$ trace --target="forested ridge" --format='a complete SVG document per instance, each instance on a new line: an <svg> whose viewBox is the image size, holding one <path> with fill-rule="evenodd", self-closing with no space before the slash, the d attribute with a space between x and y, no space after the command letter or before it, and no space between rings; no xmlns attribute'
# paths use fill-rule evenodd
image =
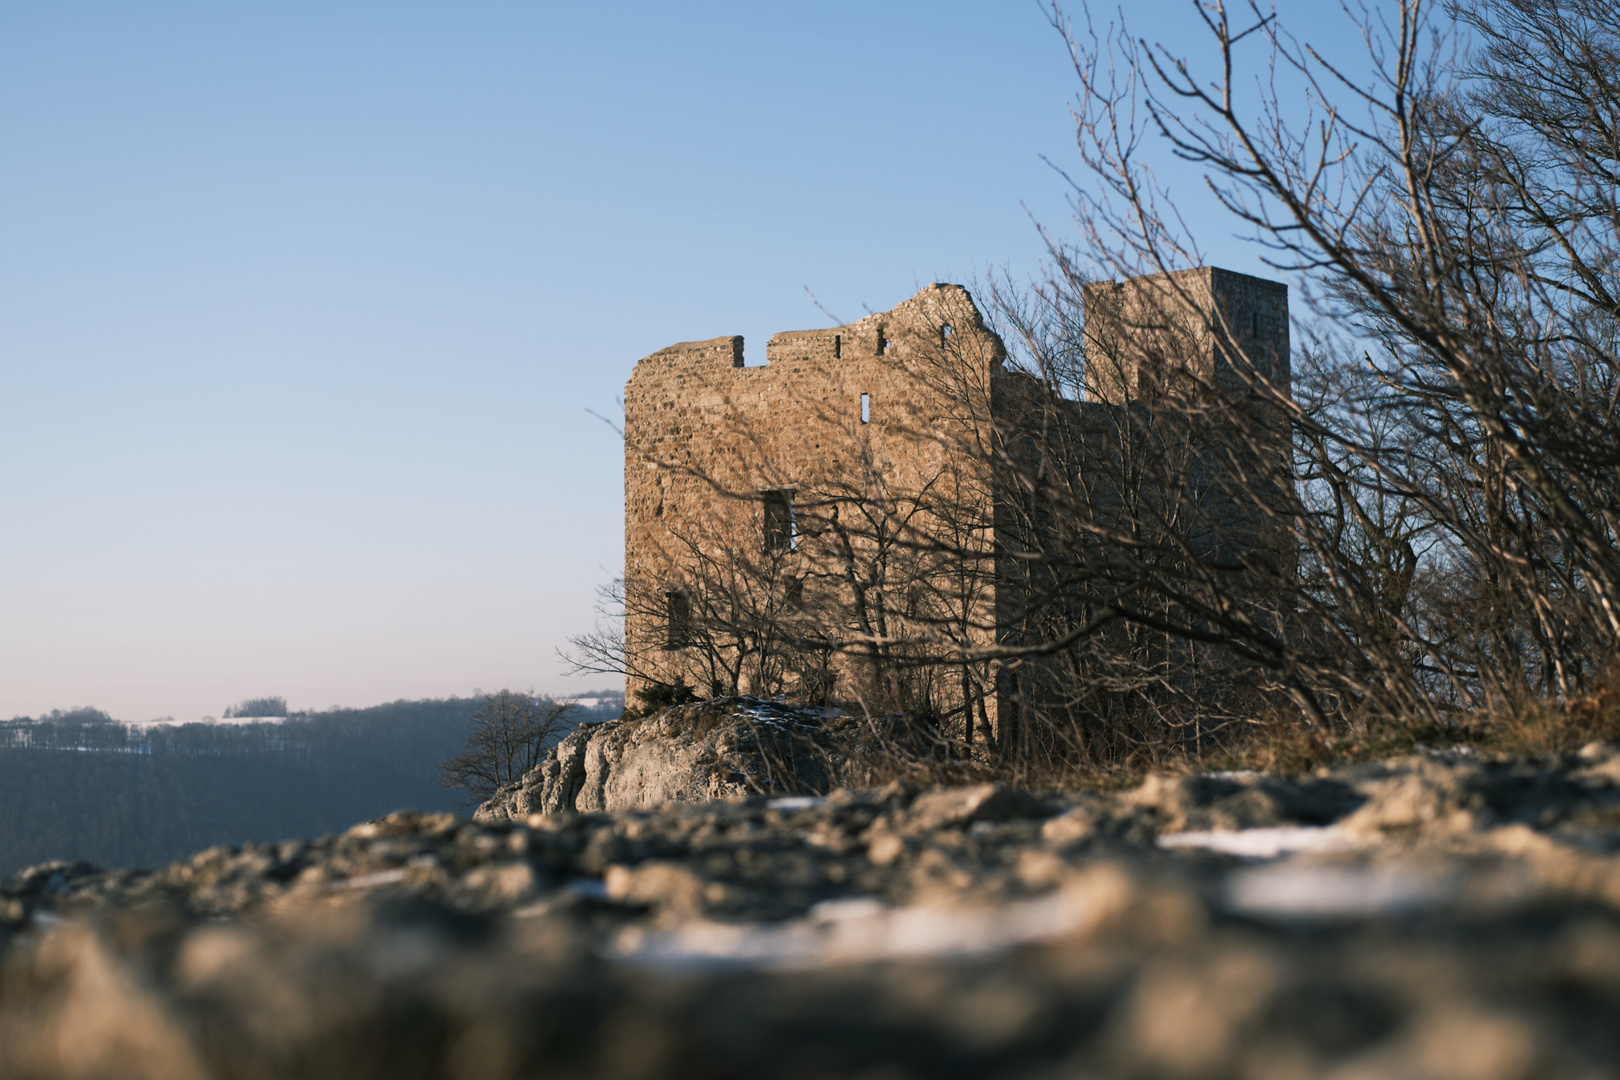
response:
<svg viewBox="0 0 1620 1080"><path fill-rule="evenodd" d="M407 700L361 709L340 708L243 723L125 724L93 708L0 722L0 876L52 859L82 860L106 867L156 866L213 845L311 836L342 829L398 809L465 810L465 792L441 786L439 764L462 750L470 728L468 718L484 701L483 697ZM569 723L618 715L617 706L573 709Z"/></svg>

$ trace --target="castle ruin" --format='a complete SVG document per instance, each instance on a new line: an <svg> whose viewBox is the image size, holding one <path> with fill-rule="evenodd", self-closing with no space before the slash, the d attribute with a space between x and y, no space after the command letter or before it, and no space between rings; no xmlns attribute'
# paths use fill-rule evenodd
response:
<svg viewBox="0 0 1620 1080"><path fill-rule="evenodd" d="M987 735L998 730L1034 684L996 656L997 647L1050 630L1034 624L1058 608L1087 604L1042 549L1077 515L1088 519L1082 543L1105 553L1118 522L1176 486L1199 500L1200 559L1237 565L1285 545L1265 528L1253 494L1232 494L1233 456L1207 452L1196 418L1214 415L1203 405L1164 420L1164 403L1198 390L1244 400L1207 423L1242 434L1261 457L1286 458L1287 437L1274 401L1290 387L1286 285L1210 267L1085 288L1084 388L1069 392L1007 363L1008 351L962 286L933 283L896 307L844 326L772 335L763 366L745 366L740 336L676 344L640 360L625 389L625 564L627 696L654 686L689 685L701 695L730 692L865 699L880 668L928 697L931 710L962 715L971 742L976 718ZM1159 473L1132 488L1097 476L1128 472L1124 419L1141 415L1143 431L1171 431L1150 455L1137 450ZM1067 486L1055 497L1044 477L1060 476ZM1058 443L1073 444L1062 463L1052 452Z"/></svg>

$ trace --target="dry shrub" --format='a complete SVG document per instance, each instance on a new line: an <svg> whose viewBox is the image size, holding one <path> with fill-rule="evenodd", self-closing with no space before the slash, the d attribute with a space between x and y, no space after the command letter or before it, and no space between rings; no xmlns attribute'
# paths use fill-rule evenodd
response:
<svg viewBox="0 0 1620 1080"><path fill-rule="evenodd" d="M1297 716L1276 711L1244 725L1224 729L1221 739L1200 754L1175 745L1143 745L1130 754L1102 764L1054 756L1008 765L977 764L977 776L1035 790L1114 789L1138 784L1149 772L1185 772L1249 770L1292 776L1306 775L1320 768L1382 759L1432 748L1463 747L1494 757L1548 757L1570 753L1595 740L1620 744L1620 664L1611 664L1592 692L1565 703L1540 699L1432 722L1404 722L1373 718L1348 718L1331 728L1306 725Z"/></svg>
<svg viewBox="0 0 1620 1080"><path fill-rule="evenodd" d="M836 735L840 760L837 772L840 785L848 787L876 787L900 780L921 787L962 785L999 778L989 764L966 753L960 744L943 736L929 717L851 712L830 723Z"/></svg>
<svg viewBox="0 0 1620 1080"><path fill-rule="evenodd" d="M1489 756L1547 757L1572 752L1595 740L1620 744L1620 665L1615 665L1591 693L1566 704L1541 700L1462 716L1439 723L1404 723L1373 719L1349 720L1331 729L1306 725L1295 716L1277 711L1249 723L1225 728L1221 740L1199 754L1171 744L1145 744L1102 765L1076 755L1046 754L1009 763L971 752L957 741L945 737L928 717L850 712L825 718L817 731L780 732L767 739L758 731L754 748L768 775L785 790L798 788L792 779L802 772L798 759L806 754L824 762L826 775L833 785L867 789L899 781L924 788L994 781L1034 791L1111 790L1136 785L1150 772L1180 773L1225 770L1254 770L1286 776L1306 775L1320 768L1374 760L1434 748L1466 746ZM700 737L733 720L740 699L728 698L679 705L663 713L678 728Z"/></svg>
<svg viewBox="0 0 1620 1080"><path fill-rule="evenodd" d="M1487 714L1477 724L1480 748L1498 753L1521 756L1549 756L1572 752L1593 741L1620 743L1620 674L1612 664L1604 678L1599 680L1593 691L1566 704L1535 702L1516 708L1502 708Z"/></svg>
<svg viewBox="0 0 1620 1080"><path fill-rule="evenodd" d="M1373 723L1350 725L1331 731L1275 716L1249 725L1218 753L1188 761L1191 767L1203 769L1236 769L1270 772L1287 776L1305 775L1321 767L1377 759L1409 752L1426 745L1444 745L1466 740L1463 728L1416 724Z"/></svg>
<svg viewBox="0 0 1620 1080"><path fill-rule="evenodd" d="M1592 692L1565 703L1539 699L1515 705L1505 704L1443 723L1361 722L1332 731L1305 726L1297 721L1275 716L1248 726L1216 754L1184 758L1178 765L1192 769L1250 769L1297 776L1321 767L1379 759L1429 748L1465 746L1485 755L1511 757L1550 757L1574 752L1594 740L1620 744L1620 665L1611 664Z"/></svg>

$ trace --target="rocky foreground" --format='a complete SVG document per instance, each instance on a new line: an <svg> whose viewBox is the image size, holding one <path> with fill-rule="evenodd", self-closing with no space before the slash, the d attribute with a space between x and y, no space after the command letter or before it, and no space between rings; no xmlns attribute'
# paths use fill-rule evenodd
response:
<svg viewBox="0 0 1620 1080"><path fill-rule="evenodd" d="M1559 761L1491 761L1443 751L1288 780L1257 774L1156 777L1133 791L1042 797L994 786L918 791L908 786L583 814L565 810L501 822L399 813L329 839L215 849L154 873L51 864L10 879L0 889L0 1077L390 1077L1253 1077L1570 1078L1614 1075L1620 1051L1620 749L1596 744Z"/></svg>

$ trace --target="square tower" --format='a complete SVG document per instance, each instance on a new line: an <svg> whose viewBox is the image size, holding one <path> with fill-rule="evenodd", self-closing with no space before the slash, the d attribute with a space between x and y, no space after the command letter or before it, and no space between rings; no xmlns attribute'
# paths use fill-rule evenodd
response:
<svg viewBox="0 0 1620 1080"><path fill-rule="evenodd" d="M1287 285L1214 267L1197 268L1088 285L1084 289L1087 398L1117 406L1189 391L1188 380L1231 393L1249 386L1256 376L1286 398L1291 390Z"/></svg>

